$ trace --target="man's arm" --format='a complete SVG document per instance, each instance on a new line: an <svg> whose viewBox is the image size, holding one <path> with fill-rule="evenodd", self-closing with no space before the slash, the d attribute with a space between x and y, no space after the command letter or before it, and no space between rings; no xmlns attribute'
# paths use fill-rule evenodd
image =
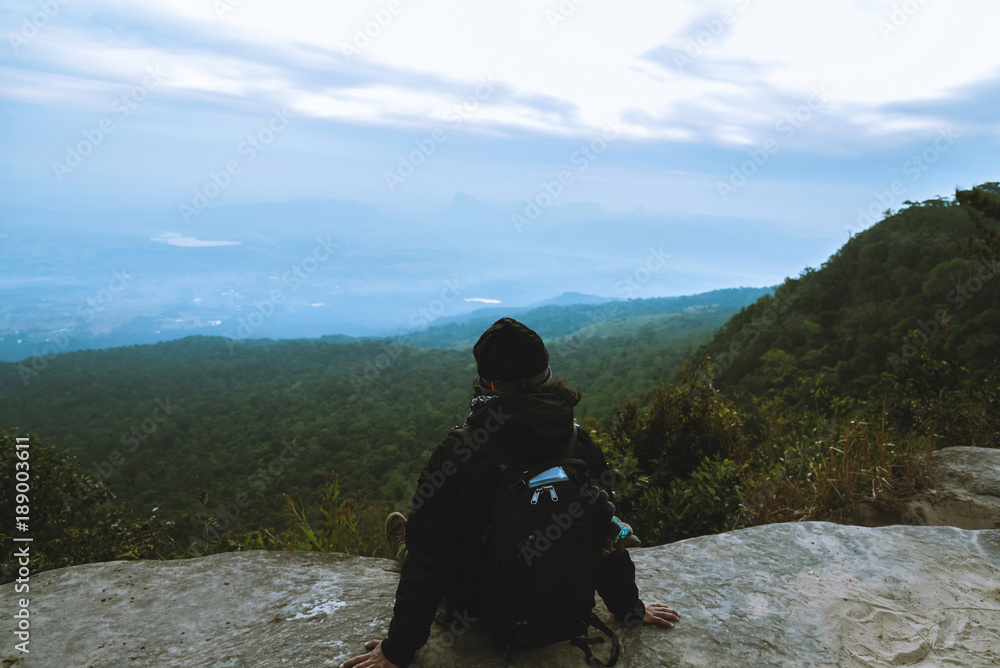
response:
<svg viewBox="0 0 1000 668"><path fill-rule="evenodd" d="M662 604L646 604L640 599L635 581L635 567L626 549L619 548L603 558L597 589L608 608L617 619L628 626L638 625L642 623L663 625L671 627L680 618L675 611ZM597 473L594 479L599 488L607 492L610 502L614 500L613 492L614 474L610 471L602 451L585 432L580 431L581 446L588 452L587 459L590 470Z"/></svg>
<svg viewBox="0 0 1000 668"><path fill-rule="evenodd" d="M418 481L418 487L406 528L407 553L396 594L393 617L389 629L389 637L381 643L381 651L390 662L399 666L409 665L415 652L426 643L436 611L442 599L446 583L459 572L461 557L461 542L458 535L461 525L461 506L455 482L456 467L452 453L453 438L449 437L435 452Z"/></svg>

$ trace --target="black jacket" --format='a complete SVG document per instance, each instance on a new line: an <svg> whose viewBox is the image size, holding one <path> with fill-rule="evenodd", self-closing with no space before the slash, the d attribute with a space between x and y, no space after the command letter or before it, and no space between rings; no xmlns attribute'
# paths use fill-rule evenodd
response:
<svg viewBox="0 0 1000 668"><path fill-rule="evenodd" d="M573 410L550 393L507 393L480 401L467 418L464 430L451 432L433 454L420 476L406 528L407 556L402 569L388 638L381 644L382 651L391 662L402 667L409 665L415 652L426 643L434 616L443 596L447 597L449 610L466 619L480 616L476 601L482 580L482 539L490 520L494 492L502 477L500 470L482 455L481 446L489 439L499 439L527 464L558 456L563 452L573 433ZM642 620L643 608L634 579L634 566L627 552L620 550L605 558L597 591L619 621L630 615ZM587 462L594 484L610 492L612 478L602 452L583 430L579 429L575 456Z"/></svg>

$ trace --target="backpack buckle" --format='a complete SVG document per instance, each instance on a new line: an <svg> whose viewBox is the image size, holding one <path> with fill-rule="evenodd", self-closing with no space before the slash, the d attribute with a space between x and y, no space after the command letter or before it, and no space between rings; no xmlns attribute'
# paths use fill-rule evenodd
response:
<svg viewBox="0 0 1000 668"><path fill-rule="evenodd" d="M518 477L508 483L508 487L511 492L518 490L520 486L526 486L529 484L522 477Z"/></svg>

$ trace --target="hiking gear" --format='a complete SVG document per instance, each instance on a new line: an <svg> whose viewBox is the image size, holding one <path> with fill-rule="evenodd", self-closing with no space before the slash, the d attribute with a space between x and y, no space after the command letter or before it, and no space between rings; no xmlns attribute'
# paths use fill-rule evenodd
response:
<svg viewBox="0 0 1000 668"><path fill-rule="evenodd" d="M630 525L624 522L615 516L613 516L611 521L616 529L618 530L614 540L617 542L624 538L632 532L632 529Z"/></svg>
<svg viewBox="0 0 1000 668"><path fill-rule="evenodd" d="M427 642L434 617L443 596L447 599L449 613L482 619L476 626L486 626L481 594L488 581L484 571L485 549L482 539L490 523L496 487L504 478L497 467L480 454L487 439L501 441L519 460L530 466L560 457L573 433L573 411L565 402L548 393L526 391L478 399L465 422L465 434L450 432L432 452L419 478L411 512L407 514L406 539L408 554L402 567L388 634L381 647L387 659L399 666L409 666L417 650ZM643 618L644 606L635 583L635 567L627 552L619 549L603 558L597 590L615 619L626 624ZM612 478L603 454L584 429L579 429L576 457L586 462L593 478L592 484L605 487ZM538 504L551 502L547 492Z"/></svg>
<svg viewBox="0 0 1000 668"><path fill-rule="evenodd" d="M400 512L393 512L388 515L385 522L385 532L387 548L392 557L396 558L401 548L405 545L406 527L406 519Z"/></svg>
<svg viewBox="0 0 1000 668"><path fill-rule="evenodd" d="M641 545L641 541L635 534L629 533L625 538L620 540L618 545L623 549L628 549L634 547L638 547Z"/></svg>
<svg viewBox="0 0 1000 668"><path fill-rule="evenodd" d="M585 655L585 660L589 666L601 665L610 667L615 665L619 657L620 651L620 645L619 640L616 635L612 632L596 614L592 614L588 622L599 631L611 638L612 645L608 662L603 665L599 660L595 659L589 645L604 642L604 638L576 638L570 641L572 645L582 650Z"/></svg>
<svg viewBox="0 0 1000 668"><path fill-rule="evenodd" d="M640 540L634 533L631 525L614 516L611 521L611 528L615 535L613 549L637 547L641 544Z"/></svg>
<svg viewBox="0 0 1000 668"><path fill-rule="evenodd" d="M503 476L495 491L491 523L484 537L487 587L483 591L483 607L489 630L498 647L508 658L512 651L536 648L562 641L572 641L590 656L589 647L580 639L594 623L595 594L598 583L608 517L604 505L596 503L600 496L588 494L589 468L584 461L575 457L579 431L574 424L572 437L558 457L530 465L526 464L498 440L487 441L481 454L499 469ZM614 643L610 666L617 661L617 638L607 630Z"/></svg>
<svg viewBox="0 0 1000 668"><path fill-rule="evenodd" d="M551 368L547 366L545 370L530 378L513 381L507 381L487 380L481 377L477 378L476 385L481 391L493 393L506 392L511 392L521 390L525 390L543 385L551 379Z"/></svg>
<svg viewBox="0 0 1000 668"><path fill-rule="evenodd" d="M532 330L514 319L505 317L497 321L484 332L474 346L473 353L477 363L477 370L484 388L488 387L495 392L521 390L544 383L552 375L548 368L549 358L548 352L541 338ZM504 385L511 382L515 385Z"/></svg>

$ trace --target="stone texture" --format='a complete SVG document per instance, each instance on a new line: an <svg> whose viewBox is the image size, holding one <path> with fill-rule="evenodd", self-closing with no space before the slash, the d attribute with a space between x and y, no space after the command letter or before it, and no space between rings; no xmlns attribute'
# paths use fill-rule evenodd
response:
<svg viewBox="0 0 1000 668"><path fill-rule="evenodd" d="M992 666L1000 662L1000 531L971 531L954 528L902 526L869 528L810 522L759 527L633 551L640 590L645 600L669 603L684 616L675 630L647 627L619 630L623 643L621 666L727 667L768 666ZM31 578L31 654L14 656L10 630L18 596L10 583L0 588L4 654L16 659L15 668L198 666L211 667L334 666L360 651L363 642L386 633L398 574L392 561L331 554L275 552L244 552L165 562L115 562L80 566L43 573ZM453 635L436 624L430 642L417 656L418 666L506 666L476 630ZM516 655L511 665L529 668L584 667L580 651L564 644Z"/></svg>
<svg viewBox="0 0 1000 668"><path fill-rule="evenodd" d="M985 529L1000 528L1000 449L992 448L952 447L936 451L932 456L930 472L932 481L931 488L906 504L905 519L914 524L937 526L953 526L966 529Z"/></svg>

